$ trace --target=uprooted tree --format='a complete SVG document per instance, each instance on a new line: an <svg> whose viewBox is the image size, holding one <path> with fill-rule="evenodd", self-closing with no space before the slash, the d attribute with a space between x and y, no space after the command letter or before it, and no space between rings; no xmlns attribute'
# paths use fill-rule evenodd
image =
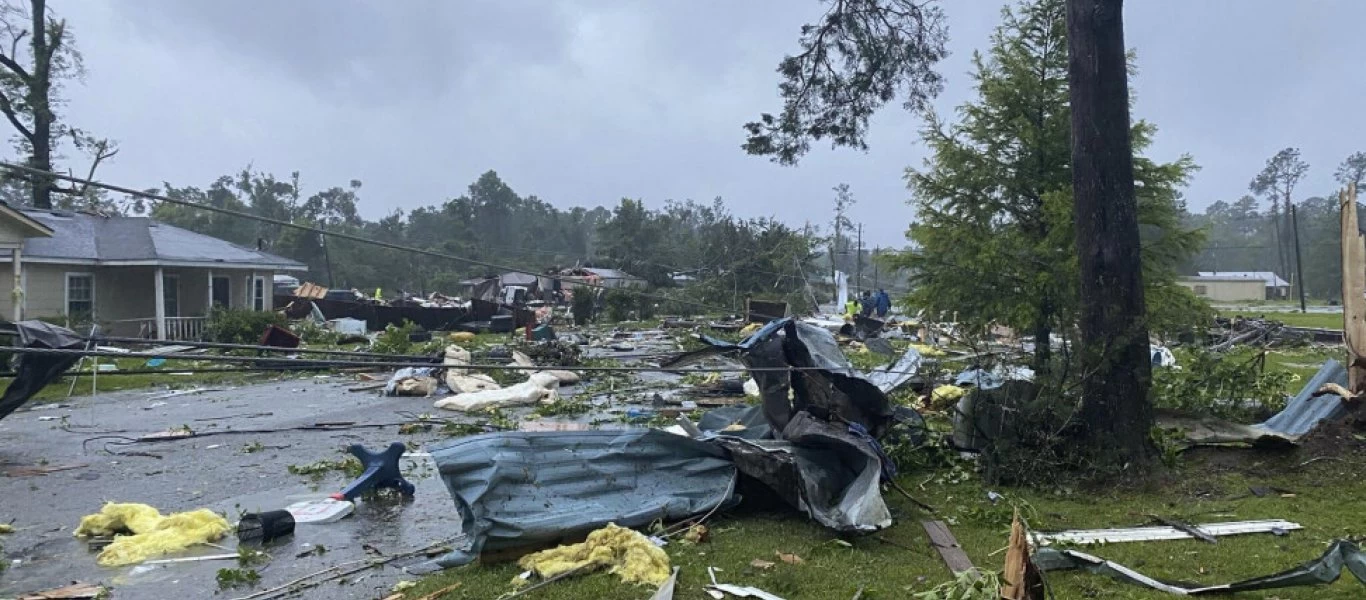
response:
<svg viewBox="0 0 1366 600"><path fill-rule="evenodd" d="M75 148L92 156L86 179L92 178L100 163L113 157L118 151L109 140L96 138L61 121L55 108L61 104L60 90L64 81L81 78L84 65L66 21L52 16L46 6L46 0L6 0L0 3L0 111L16 132L15 143L20 153L28 155L27 166L43 171L53 171L53 156L63 139ZM53 208L52 193L59 192L91 203L99 193L86 184L59 185L50 177L5 173L3 178L10 188L16 183L28 188L31 205L40 208Z"/></svg>
<svg viewBox="0 0 1366 600"><path fill-rule="evenodd" d="M976 99L958 108L959 122L950 125L931 114L922 136L932 153L922 169L906 170L919 219L907 233L914 249L889 256L887 262L910 273L914 284L909 302L937 313L956 314L959 322L979 331L996 322L1034 336L1033 367L1043 378L1053 367L1053 334L1075 340L1079 295L1073 212L1065 0L1033 0L1005 10L987 53L973 56ZM1135 155L1134 177L1139 181L1138 218L1145 231L1143 261L1144 288L1152 306L1148 319L1160 330L1178 330L1189 323L1201 301L1175 283L1176 266L1200 247L1201 232L1181 226L1182 205L1179 190L1195 167L1188 156L1166 164ZM1141 121L1131 127L1136 152L1147 147L1155 128Z"/></svg>

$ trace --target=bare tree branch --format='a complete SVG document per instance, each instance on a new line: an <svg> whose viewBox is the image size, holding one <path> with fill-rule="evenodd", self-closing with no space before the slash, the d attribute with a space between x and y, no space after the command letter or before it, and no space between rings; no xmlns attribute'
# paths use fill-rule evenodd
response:
<svg viewBox="0 0 1366 600"><path fill-rule="evenodd" d="M13 126L27 139L32 140L34 134L19 118L9 97L2 91L0 91L0 112L3 112L6 117Z"/></svg>

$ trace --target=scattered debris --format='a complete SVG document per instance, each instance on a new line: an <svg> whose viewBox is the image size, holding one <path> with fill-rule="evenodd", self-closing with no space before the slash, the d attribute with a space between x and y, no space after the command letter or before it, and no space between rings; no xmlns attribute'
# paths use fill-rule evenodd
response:
<svg viewBox="0 0 1366 600"><path fill-rule="evenodd" d="M8 477L17 477L44 476L51 473L84 468L89 464L81 463L73 464L46 466L12 466L4 468L0 473Z"/></svg>
<svg viewBox="0 0 1366 600"><path fill-rule="evenodd" d="M1019 510L1015 509L1001 580L1000 600L1044 600L1045 590L1041 574L1030 559L1030 548L1027 534L1020 517Z"/></svg>
<svg viewBox="0 0 1366 600"><path fill-rule="evenodd" d="M1070 569L1083 569L1095 574L1101 574L1176 595L1198 595L1229 594L1238 592L1300 586L1321 585L1336 582L1344 568L1366 585L1366 556L1354 542L1337 540L1317 559L1275 574L1222 585L1207 586L1166 583L1142 574L1126 566L1075 550L1047 548L1040 549L1033 555L1033 560L1043 572Z"/></svg>
<svg viewBox="0 0 1366 600"><path fill-rule="evenodd" d="M568 572L589 571L604 568L627 583L661 586L670 578L669 556L639 532L609 523L606 527L591 532L582 543L561 546L526 555L518 561L518 565L531 571L541 578L550 578Z"/></svg>
<svg viewBox="0 0 1366 600"><path fill-rule="evenodd" d="M295 527L295 520L292 514L286 510L276 510L259 513L244 513L239 520L236 531L238 539L247 543L247 541L265 543L292 535Z"/></svg>
<svg viewBox="0 0 1366 600"><path fill-rule="evenodd" d="M621 431L543 432L500 432L455 439L430 451L455 504L468 545L436 561L442 568L468 564L483 552L541 545L592 531L611 521L625 527L645 527L657 520L668 522L705 514L731 502L737 479L736 468L719 446L658 430L634 429ZM661 459L667 462L668 468L645 467ZM624 487L619 479L631 481Z"/></svg>
<svg viewBox="0 0 1366 600"><path fill-rule="evenodd" d="M332 495L333 500L352 501L363 493L380 489L395 489L406 496L412 496L417 488L402 476L399 461L407 447L401 442L394 442L382 452L372 452L357 443L348 447L348 451L358 460L365 470L340 492Z"/></svg>
<svg viewBox="0 0 1366 600"><path fill-rule="evenodd" d="M102 566L121 566L139 563L150 558L184 550L194 545L216 541L230 531L230 526L223 517L207 509L201 509L164 516L154 508L146 504L110 502L103 506L101 512L83 517L75 532L77 537L115 536L114 541L102 550L95 561Z"/></svg>
<svg viewBox="0 0 1366 600"><path fill-rule="evenodd" d="M21 594L17 600L92 600L107 597L109 589L101 585L76 582L69 585L43 591Z"/></svg>
<svg viewBox="0 0 1366 600"><path fill-rule="evenodd" d="M934 520L921 523L929 538L930 544L934 547L949 569L957 578L966 575L973 580L980 577L980 572L973 564L961 547L947 526L943 521Z"/></svg>
<svg viewBox="0 0 1366 600"><path fill-rule="evenodd" d="M549 404L558 401L558 388L561 380L551 373L537 372L530 375L527 381L507 388L461 393L436 401L433 407L462 412L474 412L506 407L531 405L539 402Z"/></svg>
<svg viewBox="0 0 1366 600"><path fill-rule="evenodd" d="M673 600L678 576L680 569L679 567L673 567L672 572L668 580L662 585L659 588L650 600Z"/></svg>
<svg viewBox="0 0 1366 600"><path fill-rule="evenodd" d="M1052 533L1043 533L1031 532L1031 542L1038 545L1047 545L1056 543L1087 544L1190 539L1196 536L1170 525L1113 529L1074 530ZM1300 524L1283 520L1262 520L1258 521L1225 522L1200 524L1192 526L1214 537L1258 533L1272 533L1277 530L1286 531L1303 529Z"/></svg>

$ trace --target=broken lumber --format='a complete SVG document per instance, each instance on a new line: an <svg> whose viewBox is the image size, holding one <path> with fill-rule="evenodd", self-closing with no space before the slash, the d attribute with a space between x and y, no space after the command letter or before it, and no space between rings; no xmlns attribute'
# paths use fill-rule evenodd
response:
<svg viewBox="0 0 1366 600"><path fill-rule="evenodd" d="M922 526L929 537L931 544L938 553L954 576L967 572L975 573L974 579L980 577L976 568L961 547L944 521L932 520L921 522Z"/></svg>

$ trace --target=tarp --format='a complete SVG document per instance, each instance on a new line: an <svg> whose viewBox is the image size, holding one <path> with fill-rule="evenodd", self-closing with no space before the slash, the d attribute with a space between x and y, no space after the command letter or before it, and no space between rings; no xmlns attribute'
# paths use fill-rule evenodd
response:
<svg viewBox="0 0 1366 600"><path fill-rule="evenodd" d="M541 546L581 540L587 533L613 522L623 527L640 528L658 520L673 521L701 514L733 501L738 470L720 446L657 430L537 432L498 432L453 440L430 451L442 478L453 498L469 545L436 560L440 568L468 564L482 552L514 547Z"/></svg>
<svg viewBox="0 0 1366 600"><path fill-rule="evenodd" d="M0 420L21 406L78 361L79 357L75 355L53 355L19 354L14 363L16 376L0 398ZM4 328L17 335L19 346L27 348L68 349L83 349L86 343L79 335L68 329L37 320L7 323Z"/></svg>
<svg viewBox="0 0 1366 600"><path fill-rule="evenodd" d="M805 412L798 412L783 433L783 440L761 440L722 436L713 438L715 442L728 449L740 472L761 482L774 491L779 498L822 525L841 533L868 533L890 526L893 520L880 492L881 459L872 449L847 431L828 422L815 419Z"/></svg>
<svg viewBox="0 0 1366 600"><path fill-rule="evenodd" d="M893 422L893 411L885 393L872 381L852 367L830 331L785 317L771 322L737 344L703 335L701 340L713 347L708 351L693 352L665 364L665 368L702 357L708 354L737 353L759 386L765 415L775 432L782 432L796 413L806 410L819 417L833 415L861 426L875 438L881 437Z"/></svg>
<svg viewBox="0 0 1366 600"><path fill-rule="evenodd" d="M1078 551L1044 548L1036 551L1032 558L1033 563L1043 571L1082 569L1095 574L1102 574L1175 595L1190 596L1229 593L1334 583L1345 568L1360 582L1366 583L1366 557L1356 544L1349 541L1337 540L1320 558L1279 573L1233 583L1209 586L1163 582L1120 564Z"/></svg>

